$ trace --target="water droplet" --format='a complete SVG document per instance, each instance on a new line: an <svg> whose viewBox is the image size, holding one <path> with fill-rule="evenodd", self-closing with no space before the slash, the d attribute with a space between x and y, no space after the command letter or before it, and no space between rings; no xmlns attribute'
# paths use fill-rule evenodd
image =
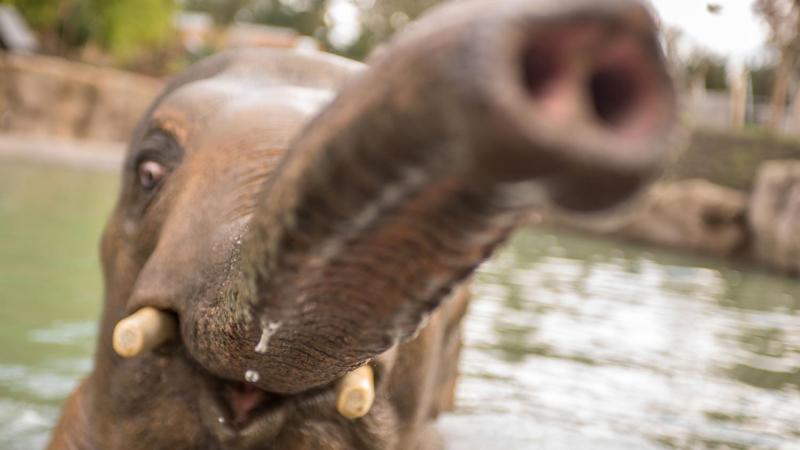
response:
<svg viewBox="0 0 800 450"><path fill-rule="evenodd" d="M274 335L281 326L281 322L270 322L264 326L264 321L262 321L262 334L260 339L257 345L254 349L256 353L263 354L267 353L270 338Z"/></svg>
<svg viewBox="0 0 800 450"><path fill-rule="evenodd" d="M252 383L256 383L260 378L260 376L258 372L254 370L250 369L245 372L245 380L248 382Z"/></svg>

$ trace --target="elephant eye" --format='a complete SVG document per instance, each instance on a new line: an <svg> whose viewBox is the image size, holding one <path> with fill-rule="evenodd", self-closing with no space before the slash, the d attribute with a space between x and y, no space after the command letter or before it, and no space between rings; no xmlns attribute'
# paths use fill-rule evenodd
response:
<svg viewBox="0 0 800 450"><path fill-rule="evenodd" d="M145 189L150 190L157 186L167 173L167 169L161 164L152 160L143 160L138 164L137 171L137 176L140 186Z"/></svg>

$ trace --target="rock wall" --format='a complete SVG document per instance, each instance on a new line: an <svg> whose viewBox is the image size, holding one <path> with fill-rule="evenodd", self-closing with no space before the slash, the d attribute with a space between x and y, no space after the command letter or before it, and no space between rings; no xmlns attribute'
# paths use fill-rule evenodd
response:
<svg viewBox="0 0 800 450"><path fill-rule="evenodd" d="M71 139L86 139L104 141L127 141L138 120L164 84L162 80L50 57L35 55L18 55L0 52L0 132Z"/></svg>

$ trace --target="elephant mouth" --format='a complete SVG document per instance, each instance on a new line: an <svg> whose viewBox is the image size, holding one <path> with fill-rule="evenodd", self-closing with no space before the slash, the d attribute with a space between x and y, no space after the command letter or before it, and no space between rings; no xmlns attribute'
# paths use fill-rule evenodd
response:
<svg viewBox="0 0 800 450"><path fill-rule="evenodd" d="M282 396L270 393L252 385L241 382L222 382L223 386L221 390L218 394L222 404L226 407L230 423L235 427L240 428L246 428L249 424L276 407L280 406L284 399Z"/></svg>
<svg viewBox="0 0 800 450"><path fill-rule="evenodd" d="M206 429L226 448L241 450L262 448L264 443L276 440L283 429L291 411L313 405L327 405L333 411L335 394L332 385L319 388L296 394L286 395L266 391L248 382L234 381L216 377L204 371L205 387L199 395L200 414Z"/></svg>
<svg viewBox="0 0 800 450"><path fill-rule="evenodd" d="M206 373L206 385L200 394L199 403L201 416L205 426L225 448L246 449L274 438L278 435L285 421L286 407L289 400L287 396L267 392L251 384L218 378Z"/></svg>

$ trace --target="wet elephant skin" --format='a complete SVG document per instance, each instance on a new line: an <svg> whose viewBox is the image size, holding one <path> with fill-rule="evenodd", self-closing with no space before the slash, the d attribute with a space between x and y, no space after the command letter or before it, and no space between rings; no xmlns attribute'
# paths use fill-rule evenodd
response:
<svg viewBox="0 0 800 450"><path fill-rule="evenodd" d="M634 0L515 1L459 1L432 12L371 57L366 66L326 54L267 49L230 51L200 62L172 81L147 112L131 141L124 164L120 197L102 238L101 256L105 279L105 301L93 371L68 400L50 449L434 449L442 446L433 428L434 418L453 406L462 319L469 299L468 277L536 207L587 214L610 210L632 198L659 173L678 134L674 98L648 11ZM130 359L119 358L111 348L111 333L116 322L146 305L175 314L181 336L156 350ZM376 373L376 403L365 417L351 421L336 413L334 386L339 378L366 362Z"/></svg>

